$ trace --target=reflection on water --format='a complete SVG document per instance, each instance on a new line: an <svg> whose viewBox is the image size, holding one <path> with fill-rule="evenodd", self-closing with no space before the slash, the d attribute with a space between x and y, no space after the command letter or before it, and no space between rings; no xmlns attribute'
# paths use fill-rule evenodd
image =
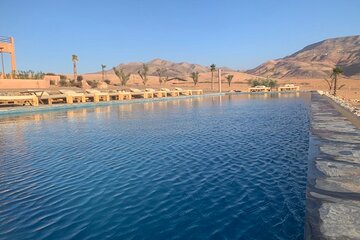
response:
<svg viewBox="0 0 360 240"><path fill-rule="evenodd" d="M0 124L4 124L16 121L17 123L22 122L36 122L49 121L53 119L63 118L65 116L61 113L66 112L66 119L72 119L79 121L86 119L88 114L95 114L96 117L101 118L110 118L110 112L116 108L120 111L116 111L120 114L124 112L128 113L134 110L137 111L142 111L153 112L161 109L165 109L175 107L180 107L189 109L199 107L202 102L210 102L214 105L221 105L223 100L230 101L234 99L238 101L249 99L264 100L284 98L287 99L302 98L306 101L308 101L306 95L298 92L289 93L269 93L247 94L237 94L221 96L178 99L164 101L137 103L131 103L112 106L102 106L90 108L80 108L60 111L29 114L25 114L18 116L0 116Z"/></svg>

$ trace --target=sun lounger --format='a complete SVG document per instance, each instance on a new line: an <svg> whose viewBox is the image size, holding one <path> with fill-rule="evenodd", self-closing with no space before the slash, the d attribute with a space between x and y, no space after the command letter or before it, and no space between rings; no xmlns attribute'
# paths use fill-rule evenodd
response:
<svg viewBox="0 0 360 240"><path fill-rule="evenodd" d="M113 91L115 92L110 92L109 94L110 100L131 100L131 94L130 92L122 91Z"/></svg>
<svg viewBox="0 0 360 240"><path fill-rule="evenodd" d="M174 89L179 91L184 95L199 95L203 94L203 90L199 89L189 90L191 89L185 90L181 88L176 88Z"/></svg>
<svg viewBox="0 0 360 240"><path fill-rule="evenodd" d="M54 94L50 95L48 92L44 92L41 97L41 101L45 104L52 105L54 103L73 103L73 100L71 96L64 94Z"/></svg>
<svg viewBox="0 0 360 240"><path fill-rule="evenodd" d="M51 105L54 103L64 103L71 104L75 102L81 103L85 102L85 95L82 93L78 93L74 91L70 90L59 90L60 93L58 94L50 94L47 92L43 92L40 99L42 103Z"/></svg>
<svg viewBox="0 0 360 240"><path fill-rule="evenodd" d="M32 106L38 106L39 104L38 98L36 96L32 95L20 95L16 96L0 96L0 104L7 104L24 105L29 104Z"/></svg>
<svg viewBox="0 0 360 240"><path fill-rule="evenodd" d="M192 95L192 91L190 90L185 90L181 88L175 88L175 90L180 92L180 94L185 95L187 96Z"/></svg>
<svg viewBox="0 0 360 240"><path fill-rule="evenodd" d="M190 90L192 93L192 95L202 95L203 94L203 90L199 89L193 89L195 90Z"/></svg>
<svg viewBox="0 0 360 240"><path fill-rule="evenodd" d="M154 97L154 94L151 92L144 92L138 89L130 88L131 96L134 97L152 98Z"/></svg>
<svg viewBox="0 0 360 240"><path fill-rule="evenodd" d="M87 94L85 94L85 97L93 101L93 102L106 101L110 101L110 97L108 93L105 93L98 90L92 89L88 89L86 90Z"/></svg>
<svg viewBox="0 0 360 240"><path fill-rule="evenodd" d="M67 96L67 100L66 101L71 104L75 102L82 103L86 102L85 96L84 93L78 93L72 90L59 90L59 92L66 95Z"/></svg>
<svg viewBox="0 0 360 240"><path fill-rule="evenodd" d="M171 90L167 88L162 88L159 90L164 91L165 91L168 97L169 96L175 97L180 95L180 92L175 90Z"/></svg>
<svg viewBox="0 0 360 240"><path fill-rule="evenodd" d="M167 95L166 91L161 91L163 90L156 91L155 89L149 88L144 89L146 90L144 91L149 92L154 93L152 94L159 98L164 97L168 96Z"/></svg>

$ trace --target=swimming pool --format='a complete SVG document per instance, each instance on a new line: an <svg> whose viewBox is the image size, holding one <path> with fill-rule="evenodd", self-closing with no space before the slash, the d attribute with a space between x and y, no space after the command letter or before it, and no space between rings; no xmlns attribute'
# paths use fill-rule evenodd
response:
<svg viewBox="0 0 360 240"><path fill-rule="evenodd" d="M309 123L308 104L310 96L306 94L259 94L204 97L187 99L108 106L5 117L0 118L0 239L303 239L304 231L306 177L309 139Z"/></svg>

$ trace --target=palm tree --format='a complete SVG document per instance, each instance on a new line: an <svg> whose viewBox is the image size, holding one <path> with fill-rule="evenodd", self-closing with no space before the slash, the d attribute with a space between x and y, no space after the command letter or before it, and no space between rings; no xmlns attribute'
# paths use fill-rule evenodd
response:
<svg viewBox="0 0 360 240"><path fill-rule="evenodd" d="M102 64L101 64L102 72L102 81L106 80L105 79L105 71L106 65Z"/></svg>
<svg viewBox="0 0 360 240"><path fill-rule="evenodd" d="M195 87L197 85L199 77L199 72L192 72L191 77L193 79L194 85Z"/></svg>
<svg viewBox="0 0 360 240"><path fill-rule="evenodd" d="M214 90L214 73L216 69L216 65L215 64L211 64L210 66L211 74L211 90Z"/></svg>
<svg viewBox="0 0 360 240"><path fill-rule="evenodd" d="M326 78L323 79L326 81L326 82L329 88L329 92L331 92L333 83L333 79L331 78L330 80Z"/></svg>
<svg viewBox="0 0 360 240"><path fill-rule="evenodd" d="M73 68L74 76L74 80L78 79L77 78L77 65L76 65L78 60L78 56L74 54L72 56Z"/></svg>
<svg viewBox="0 0 360 240"><path fill-rule="evenodd" d="M331 76L330 76L333 81L334 85L332 86L334 86L333 95L336 96L336 90L344 86L342 86L339 88L337 88L337 82L338 78L342 73L343 75L343 69L341 67L335 66L337 67L333 68Z"/></svg>
<svg viewBox="0 0 360 240"><path fill-rule="evenodd" d="M228 82L230 88L232 80L234 76L235 75L227 75L226 78Z"/></svg>

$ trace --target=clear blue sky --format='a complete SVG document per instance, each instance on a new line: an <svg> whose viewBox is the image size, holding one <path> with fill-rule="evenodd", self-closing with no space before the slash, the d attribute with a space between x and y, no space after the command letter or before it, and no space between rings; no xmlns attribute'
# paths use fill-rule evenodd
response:
<svg viewBox="0 0 360 240"><path fill-rule="evenodd" d="M327 0L253 0L249 1L229 0L77 0L0 0L0 36L14 36L16 45L18 69L25 70L29 69L47 72L72 72L71 55L75 53L79 56L78 68L80 73L100 71L101 63L111 67L120 63L135 61L148 61L154 58L161 58L177 62L184 61L206 65L214 63L218 66L227 66L237 69L246 69L254 67L269 59L279 58L290 54L309 44L328 38L360 34L360 0L331 1Z"/></svg>

